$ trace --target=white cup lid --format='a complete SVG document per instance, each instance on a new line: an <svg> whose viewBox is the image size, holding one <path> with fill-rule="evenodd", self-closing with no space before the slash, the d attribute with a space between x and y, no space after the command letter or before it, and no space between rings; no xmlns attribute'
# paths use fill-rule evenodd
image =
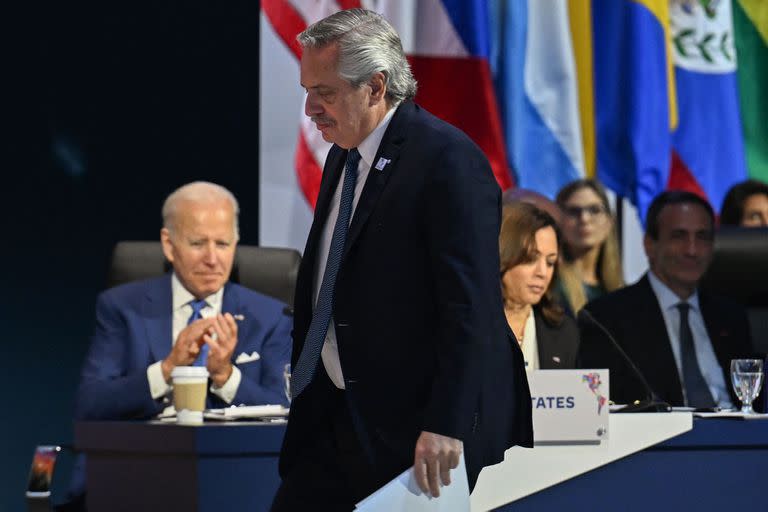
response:
<svg viewBox="0 0 768 512"><path fill-rule="evenodd" d="M209 373L206 367L200 366L176 366L171 373L171 378L183 378L187 377L198 378L208 378Z"/></svg>

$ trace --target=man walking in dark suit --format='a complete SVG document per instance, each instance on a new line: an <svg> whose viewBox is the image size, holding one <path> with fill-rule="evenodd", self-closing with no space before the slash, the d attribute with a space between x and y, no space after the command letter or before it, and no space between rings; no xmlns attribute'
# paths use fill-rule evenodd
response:
<svg viewBox="0 0 768 512"><path fill-rule="evenodd" d="M501 196L485 156L462 132L429 114L411 101L417 89L397 33L379 14L359 9L339 12L311 26L297 38L302 45L301 82L307 93L305 110L326 141L335 143L327 157L313 223L298 276L296 293L291 412L279 465L283 481L272 510L352 510L354 504L410 466L422 490L437 496L464 452L471 486L482 466L502 461L504 450L515 444L531 445L530 398L521 354L504 318L499 283L498 240Z"/></svg>
<svg viewBox="0 0 768 512"><path fill-rule="evenodd" d="M744 310L736 305L698 290L697 286L712 258L714 231L714 214L709 204L695 194L678 191L668 191L657 196L649 207L644 245L651 269L637 284L614 292L589 303L586 308L615 338L643 375L659 399L673 406L714 407L730 407L737 402L730 383L730 359L751 356L752 352L747 318ZM610 396L615 403L628 403L649 398L641 382L596 326L587 319L581 318L581 344L579 358L581 367L610 367Z"/></svg>

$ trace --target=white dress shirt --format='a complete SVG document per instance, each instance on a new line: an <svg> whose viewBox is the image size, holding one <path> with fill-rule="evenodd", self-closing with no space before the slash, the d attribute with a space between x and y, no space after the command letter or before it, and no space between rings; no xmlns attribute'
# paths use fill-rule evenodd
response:
<svg viewBox="0 0 768 512"><path fill-rule="evenodd" d="M537 336L534 312L532 308L524 324L523 339L520 345L524 358L526 371L534 371L540 369L537 341Z"/></svg>
<svg viewBox="0 0 768 512"><path fill-rule="evenodd" d="M382 139L395 111L392 107L377 126L360 144L357 149L361 157L358 167L353 201L351 222L374 159ZM345 170L343 170L330 205L330 209L321 235L313 286L314 290L313 309L316 305L326 266L334 228L338 217L342 187ZM345 389L344 379L339 358L334 322L333 317L330 322L321 354L322 360L327 373L337 388Z"/></svg>
<svg viewBox="0 0 768 512"><path fill-rule="evenodd" d="M196 298L181 284L174 273L171 278L172 300L172 338L169 345L174 345L181 331L186 328L193 311L190 302ZM163 361L157 361L148 367L147 374L151 395L156 400L168 396L172 390L172 386L163 377L161 365ZM229 404L233 401L241 380L241 372L234 364L232 374L222 387L218 388L212 385L210 391ZM207 305L201 309L201 317L210 318L221 312L223 297L223 288L217 292L205 298Z"/></svg>
<svg viewBox="0 0 768 512"><path fill-rule="evenodd" d="M732 407L722 369L717 359L706 328L699 304L697 291L685 301L690 305L689 314L689 323L693 338L696 355L700 370L715 402L722 408L728 408ZM682 300L655 275L649 270L648 275L650 284L661 308L668 336L674 356L680 382L683 383L680 334L680 312L677 306ZM685 397L685 385L682 391Z"/></svg>

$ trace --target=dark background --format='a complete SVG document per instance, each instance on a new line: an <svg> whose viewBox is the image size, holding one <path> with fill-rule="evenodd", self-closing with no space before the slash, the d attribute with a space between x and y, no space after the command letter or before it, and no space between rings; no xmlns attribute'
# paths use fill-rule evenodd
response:
<svg viewBox="0 0 768 512"><path fill-rule="evenodd" d="M0 316L4 324L2 364L6 399L0 415L0 510L24 510L23 497L34 445L45 443L71 443L74 392L91 331L95 296L103 288L112 245L120 239L158 239L161 225L160 210L164 197L179 185L197 179L213 180L231 189L241 202L241 242L258 244L258 85L259 1L206 2L195 0L156 2L34 2L6 18L11 38L2 75L8 89L1 109L9 136L4 137L3 175L2 272L0 291Z"/></svg>

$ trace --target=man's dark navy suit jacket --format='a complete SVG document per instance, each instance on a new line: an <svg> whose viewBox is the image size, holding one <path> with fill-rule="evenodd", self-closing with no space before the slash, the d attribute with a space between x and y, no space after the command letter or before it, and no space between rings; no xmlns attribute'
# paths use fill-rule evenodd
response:
<svg viewBox="0 0 768 512"><path fill-rule="evenodd" d="M532 445L531 404L522 354L505 319L501 296L498 251L501 194L484 154L465 134L409 101L399 105L385 133L351 221L335 289L333 316L349 405L359 418L357 433L377 454L396 451L406 469L413 461L415 443L422 430L463 440L469 479L473 483L481 467L501 461L505 450L515 444ZM298 360L311 321L313 288L321 235L348 152L334 145L327 157L314 218L297 280L293 342L293 364ZM280 463L281 474L285 476L315 433L314 425L325 423L324 409L307 390L293 401ZM376 166L382 158L390 162Z"/></svg>

